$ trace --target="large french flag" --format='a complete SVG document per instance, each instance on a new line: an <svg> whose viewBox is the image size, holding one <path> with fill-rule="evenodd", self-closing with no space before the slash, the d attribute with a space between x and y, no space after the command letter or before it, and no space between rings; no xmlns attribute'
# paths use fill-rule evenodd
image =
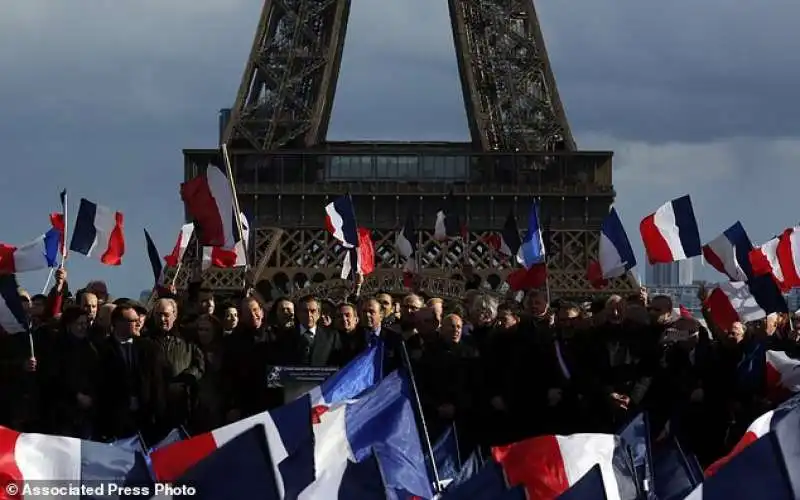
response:
<svg viewBox="0 0 800 500"><path fill-rule="evenodd" d="M784 422L791 423L797 419L800 411L800 395L796 395L779 406L775 409L767 412L755 419L749 426L743 436L729 453L712 464L706 469L705 473L706 477L714 475L737 455L760 438L773 431ZM798 433L797 427L793 432Z"/></svg>
<svg viewBox="0 0 800 500"><path fill-rule="evenodd" d="M313 481L313 453L300 453L309 440L313 440L311 425L315 415L324 411L329 405L355 397L375 384L381 377L383 347L379 344L361 354L321 385L299 399L275 410L264 412L153 451L150 456L153 471L157 480L168 482L175 481L194 465L230 440L256 425L263 425L266 430L268 443L272 459L278 470L277 478L279 488L287 497L298 494Z"/></svg>
<svg viewBox="0 0 800 500"><path fill-rule="evenodd" d="M635 474L626 451L619 437L608 434L574 434L567 436L548 435L534 437L510 445L493 448L492 453L495 460L501 464L510 485L525 485L529 498L548 500L557 498L575 484L594 467L598 464L604 482L606 498L610 500L636 500L639 496Z"/></svg>
<svg viewBox="0 0 800 500"><path fill-rule="evenodd" d="M636 259L626 232L616 209L612 207L608 215L603 222L600 235L598 260L590 262L587 274L589 281L596 287L604 286L608 279L622 276L636 265Z"/></svg>
<svg viewBox="0 0 800 500"><path fill-rule="evenodd" d="M0 275L0 333L11 334L22 333L28 331L29 325L29 320L19 293L19 286L15 275L11 274Z"/></svg>
<svg viewBox="0 0 800 500"><path fill-rule="evenodd" d="M0 243L0 273L20 273L56 267L63 233L54 226L43 235L30 242L19 247Z"/></svg>
<svg viewBox="0 0 800 500"><path fill-rule="evenodd" d="M106 490L104 498L118 498L122 496L121 492L109 495L109 485L126 486L152 489L152 481L143 455L126 448L68 437L29 433L22 433L0 426L0 480L4 482L1 498L36 498L36 494L24 494L24 484L43 486L65 486L71 483L78 487L81 483L94 486L104 483ZM42 495L48 498L69 498L76 499L87 498L78 491L59 491L57 495ZM8 488L17 488L15 494ZM36 484L36 481L49 482Z"/></svg>
<svg viewBox="0 0 800 500"><path fill-rule="evenodd" d="M234 195L231 182L222 170L215 166L209 164L205 172L193 179L182 184L180 190L187 214L199 225L198 236L199 243L204 246L212 246L233 249L236 243L240 239L236 219L236 212L234 208Z"/></svg>
<svg viewBox="0 0 800 500"><path fill-rule="evenodd" d="M383 479L387 489L396 493L398 498L433 498L431 481L427 472L410 396L408 380L395 371L372 390L362 395L356 400L347 400L314 412L318 418L313 425L313 449L315 480L297 497L301 500L314 500L324 498L340 498L339 493L342 484L355 466L374 455L382 466Z"/></svg>
<svg viewBox="0 0 800 500"><path fill-rule="evenodd" d="M685 195L661 206L652 214L644 218L640 224L640 231L650 264L661 263L668 263L688 259L700 255L702 251L698 227L689 195Z"/></svg>
<svg viewBox="0 0 800 500"><path fill-rule="evenodd" d="M125 251L125 242L123 229L124 223L123 214L81 198L78 213L75 223L69 249L86 256L96 258L103 264L114 266L120 265Z"/></svg>
<svg viewBox="0 0 800 500"><path fill-rule="evenodd" d="M346 248L353 248L358 246L359 242L359 238L353 201L350 195L345 195L336 199L325 207L326 217L325 221L327 230Z"/></svg>
<svg viewBox="0 0 800 500"><path fill-rule="evenodd" d="M702 252L705 259L713 268L729 277L733 281L748 281L753 275L752 267L749 258L749 254L753 247L752 243L741 222L738 221L720 235L702 247Z"/></svg>

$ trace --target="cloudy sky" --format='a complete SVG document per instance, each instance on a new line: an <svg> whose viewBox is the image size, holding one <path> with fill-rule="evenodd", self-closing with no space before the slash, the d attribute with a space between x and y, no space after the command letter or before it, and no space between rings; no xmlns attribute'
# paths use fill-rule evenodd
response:
<svg viewBox="0 0 800 500"><path fill-rule="evenodd" d="M260 0L140 0L128 2L27 0L5 3L0 10L0 142L4 154L0 204L0 241L17 244L30 240L46 228L48 213L57 209L59 189L66 186L73 195L73 213L81 196L124 212L129 249L122 267L110 269L76 255L70 263L71 281L80 286L91 278L107 279L115 295L135 295L152 284L141 231L146 226L162 250L172 245L182 215L178 189L182 174L182 147L212 147L216 142L217 110L232 103L261 9ZM757 243L800 220L796 195L800 179L800 67L797 63L800 40L795 34L800 5L790 0L747 2L677 0L656 3L637 0L539 0L537 6L562 98L581 149L615 150L617 206L640 252L637 221L665 200L691 192L703 239L710 239L739 218ZM468 136L445 0L354 0L330 133L330 139L466 140ZM34 273L23 277L24 285L37 292L47 275Z"/></svg>

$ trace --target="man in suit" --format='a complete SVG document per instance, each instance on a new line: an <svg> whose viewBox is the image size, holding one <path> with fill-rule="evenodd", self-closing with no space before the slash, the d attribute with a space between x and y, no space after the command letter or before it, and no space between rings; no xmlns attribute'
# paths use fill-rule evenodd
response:
<svg viewBox="0 0 800 500"><path fill-rule="evenodd" d="M320 302L314 296L307 296L298 301L296 311L298 334L302 340L300 344L303 350L301 357L302 364L317 367L329 366L332 353L339 348L338 336L334 330L326 328L320 324L321 308Z"/></svg>
<svg viewBox="0 0 800 500"><path fill-rule="evenodd" d="M124 303L116 307L111 315L112 335L101 341L98 347L100 358L100 369L97 412L97 430L101 439L117 439L134 435L139 430L149 443L159 439L159 428L165 409L164 361L158 346L150 339L133 335L139 320L138 314L132 305Z"/></svg>

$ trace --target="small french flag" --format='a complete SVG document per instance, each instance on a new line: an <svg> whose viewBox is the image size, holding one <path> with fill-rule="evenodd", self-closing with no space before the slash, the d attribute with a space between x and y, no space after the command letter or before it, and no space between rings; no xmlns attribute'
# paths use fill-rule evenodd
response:
<svg viewBox="0 0 800 500"><path fill-rule="evenodd" d="M608 279L622 276L636 265L636 260L628 237L616 209L612 207L610 212L602 223L600 236L598 260L590 262L587 273L587 277L594 287L600 287L606 285Z"/></svg>
<svg viewBox="0 0 800 500"><path fill-rule="evenodd" d="M125 244L123 228L123 214L84 199L81 199L78 213L69 249L84 256L96 258L105 265L120 266L125 250Z"/></svg>
<svg viewBox="0 0 800 500"><path fill-rule="evenodd" d="M640 224L640 230L650 264L675 262L701 255L701 244L698 227L689 195L685 195L661 206L652 214L643 219Z"/></svg>
<svg viewBox="0 0 800 500"><path fill-rule="evenodd" d="M531 207L528 224L528 230L521 244L517 253L517 261L527 269L529 269L537 264L543 263L546 257L541 224L539 220L539 205L537 201L534 201Z"/></svg>
<svg viewBox="0 0 800 500"><path fill-rule="evenodd" d="M325 206L326 218L325 222L327 230L346 248L353 248L358 246L359 240L359 236L356 221L354 206L352 199L349 195L344 195Z"/></svg>
<svg viewBox="0 0 800 500"><path fill-rule="evenodd" d="M749 254L753 247L753 245L740 221L739 220L720 235L702 247L702 252L705 259L715 270L726 275L733 281L748 281L753 275L752 267L749 258Z"/></svg>

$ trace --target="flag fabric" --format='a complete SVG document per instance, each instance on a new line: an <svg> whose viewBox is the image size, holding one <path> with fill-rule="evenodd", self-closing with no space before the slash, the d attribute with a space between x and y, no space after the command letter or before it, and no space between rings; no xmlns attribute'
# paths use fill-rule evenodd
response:
<svg viewBox="0 0 800 500"><path fill-rule="evenodd" d="M28 331L29 321L21 298L19 294L19 286L15 275L11 274L0 275L0 329L7 334L13 334L22 333Z"/></svg>
<svg viewBox="0 0 800 500"><path fill-rule="evenodd" d="M637 415L617 433L624 444L628 449L632 458L637 481L641 491L650 494L654 480L653 475L653 460L651 452L650 433L649 421L646 413L642 412Z"/></svg>
<svg viewBox="0 0 800 500"><path fill-rule="evenodd" d="M240 213L240 219L242 227L242 239L236 242L234 249L226 249L222 247L217 247L207 246L203 247L201 268L206 270L212 267L221 268L228 268L243 267L247 265L247 253L250 235L250 229L249 222L244 213ZM180 236L183 236L183 228Z"/></svg>
<svg viewBox="0 0 800 500"><path fill-rule="evenodd" d="M753 249L748 253L748 257L753 275L758 276L768 275L773 276L776 282L781 284L785 281L778 256L778 248L780 241L780 237L776 237Z"/></svg>
<svg viewBox="0 0 800 500"><path fill-rule="evenodd" d="M375 259L373 243L370 230L362 227L358 227L359 242L356 248L346 249L341 272L341 279L354 279L357 272L363 276L367 276L373 272L375 267Z"/></svg>
<svg viewBox="0 0 800 500"><path fill-rule="evenodd" d="M517 255L522 244L517 223L516 217L513 213L509 213L507 217L502 230L500 234L500 238L497 251L509 258L513 257Z"/></svg>
<svg viewBox="0 0 800 500"><path fill-rule="evenodd" d="M144 445L138 435L125 438L119 439L109 443L109 445L126 449L133 451L139 452L146 455L146 451Z"/></svg>
<svg viewBox="0 0 800 500"><path fill-rule="evenodd" d="M746 282L724 282L716 285L707 297L704 302L716 324L725 331L729 331L733 323L754 321L765 318L769 312L761 306L751 292Z"/></svg>
<svg viewBox="0 0 800 500"><path fill-rule="evenodd" d="M30 242L20 246L14 246L0 243L0 273L8 273L12 274L39 270L49 268L56 267L60 248L60 244L63 237L63 231L53 227L43 235Z"/></svg>
<svg viewBox="0 0 800 500"><path fill-rule="evenodd" d="M60 235L59 246L59 250L62 254L65 250L65 234L66 228L65 223L64 214L55 212L50 214L50 218L51 226L58 231Z"/></svg>
<svg viewBox="0 0 800 500"><path fill-rule="evenodd" d="M689 194L671 201L661 206L652 214L644 218L640 224L640 231L650 264L673 262L688 259L700 255L702 251L698 227Z"/></svg>
<svg viewBox="0 0 800 500"><path fill-rule="evenodd" d="M121 264L125 249L125 243L123 227L124 218L122 213L113 211L108 208L81 198L78 213L75 223L69 249L77 253L90 257L96 258L105 265L117 266Z"/></svg>
<svg viewBox="0 0 800 500"><path fill-rule="evenodd" d="M382 345L377 344L361 354L318 387L299 399L274 410L257 414L206 433L200 434L153 451L150 456L155 477L161 481L174 481L193 465L238 435L255 425L265 425L268 443L274 464L282 471L288 471L278 476L279 489L285 492L291 491L296 494L310 482L307 462L313 463L313 455L301 455L286 460L304 445L307 439L312 439L311 428L311 408L320 407L353 398L376 383L381 378ZM289 471L295 465L296 472Z"/></svg>
<svg viewBox="0 0 800 500"><path fill-rule="evenodd" d="M413 213L409 212L403 227L397 233L395 239L395 247L399 256L404 259L403 269L405 273L415 274L418 272L415 255L417 248L418 236L415 229Z"/></svg>
<svg viewBox="0 0 800 500"><path fill-rule="evenodd" d="M146 229L145 228L144 233L146 241L147 254L149 259L154 277L154 286L158 286L162 284L164 267L159 253L154 242Z"/></svg>
<svg viewBox="0 0 800 500"><path fill-rule="evenodd" d="M529 269L521 268L511 271L505 279L512 291L527 291L532 289L536 289L546 286L548 274L546 264L541 264L532 265Z"/></svg>
<svg viewBox="0 0 800 500"><path fill-rule="evenodd" d="M441 486L445 487L451 483L459 474L462 466L459 453L457 436L455 424L451 424L432 446L433 452L433 459ZM430 456L426 453L426 461L429 465L429 470L433 470Z"/></svg>
<svg viewBox="0 0 800 500"><path fill-rule="evenodd" d="M379 461L373 450L366 458L358 462L353 462L349 463L343 476L337 493L336 498L343 500L357 499L358 500L388 500L394 497L383 481L383 471Z"/></svg>
<svg viewBox="0 0 800 500"><path fill-rule="evenodd" d="M35 481L59 481L59 486L71 483L76 484L80 482L90 485L105 484L108 493L108 485L113 483L119 486L129 486L135 488L151 488L152 482L143 455L127 448L68 437L29 433L22 433L0 426L0 477L5 482L3 491L8 492L8 485L13 482L21 493L23 483ZM56 496L61 497L81 498L80 494L76 492ZM116 494L104 498L122 497L121 491Z"/></svg>
<svg viewBox="0 0 800 500"><path fill-rule="evenodd" d="M456 484L451 485L442 496L442 500L488 500L500 498L509 490L508 482L501 465L497 462L493 460L489 460L484 466L465 480Z"/></svg>
<svg viewBox="0 0 800 500"><path fill-rule="evenodd" d="M434 226L434 232L433 236L436 241L444 241L451 237L463 236L463 229L458 215L454 211L453 196L452 191L445 199L443 203L443 207L437 211Z"/></svg>
<svg viewBox="0 0 800 500"><path fill-rule="evenodd" d="M557 498L560 500L607 500L606 489L600 465L596 464L566 491Z"/></svg>
<svg viewBox="0 0 800 500"><path fill-rule="evenodd" d="M516 255L518 263L522 265L525 269L529 269L535 265L543 263L546 259L542 228L539 219L539 206L538 201L534 201L531 206L528 224L528 229Z"/></svg>
<svg viewBox="0 0 800 500"><path fill-rule="evenodd" d="M194 498L213 500L221 499L232 500L248 500L252 499L273 500L281 499L274 470L274 466L268 445L268 433L263 425L255 425L236 436L193 466L176 481L176 486L187 486L195 489Z"/></svg>
<svg viewBox="0 0 800 500"><path fill-rule="evenodd" d="M602 223L599 244L598 260L590 262L587 272L587 278L594 287L599 288L607 285L607 280L622 276L636 265L636 260L629 239L616 210L612 207L609 213Z"/></svg>
<svg viewBox="0 0 800 500"><path fill-rule="evenodd" d="M316 479L302 491L299 500L309 500L323 498L336 498L344 478L349 472L353 464L361 462L374 453L382 467L383 479L387 489L399 497L406 498L415 495L422 498L432 498L433 494L430 476L427 471L412 404L410 385L406 377L395 370L375 387L352 401L346 400L330 406L313 405L314 413L318 418L313 424L313 437L309 442L313 451L313 461Z"/></svg>
<svg viewBox="0 0 800 500"><path fill-rule="evenodd" d="M780 403L797 393L800 392L800 360L788 356L786 352L782 351L767 350L765 353L765 374L767 393L770 400Z"/></svg>
<svg viewBox="0 0 800 500"><path fill-rule="evenodd" d="M167 446L181 441L190 437L185 430L181 427L172 429L169 433L156 444L148 450L148 454L153 452L155 450L163 448Z"/></svg>
<svg viewBox="0 0 800 500"><path fill-rule="evenodd" d="M345 195L336 199L325 207L326 216L325 223L327 229L342 246L346 248L353 248L359 245L359 236L357 227L354 207L352 199L349 195Z"/></svg>
<svg viewBox="0 0 800 500"><path fill-rule="evenodd" d="M771 275L783 291L788 291L792 288L800 286L800 250L800 227L788 228L779 236L752 250L749 255L749 259L752 266L754 275Z"/></svg>
<svg viewBox="0 0 800 500"><path fill-rule="evenodd" d="M485 464L479 449L471 453L463 463L458 473L447 486L449 491L450 490L454 489L456 485L462 484L481 471Z"/></svg>
<svg viewBox="0 0 800 500"><path fill-rule="evenodd" d="M654 489L655 495L658 500L682 500L703 481L703 472L696 458L692 455L686 454L675 437L671 435L653 451L653 465Z"/></svg>
<svg viewBox="0 0 800 500"><path fill-rule="evenodd" d="M221 247L225 249L233 249L242 236L238 234L238 228L234 206L234 195L231 182L223 171L216 166L209 164L205 172L191 180L181 184L180 193L185 206L186 212L195 223L199 245Z"/></svg>
<svg viewBox="0 0 800 500"><path fill-rule="evenodd" d="M793 422L800 412L800 395L796 395L783 403L776 408L765 413L754 420L748 427L746 432L729 453L706 468L705 473L706 477L713 476L735 457L759 439L771 432L785 419L791 419L786 422Z"/></svg>
<svg viewBox="0 0 800 500"><path fill-rule="evenodd" d="M546 435L534 437L510 445L492 448L492 456L500 463L511 486L524 485L530 498L554 499L565 492L595 465L599 464L605 486L605 491L609 500L636 500L639 494L634 472L631 468L630 460L619 437L607 434L575 434L567 436Z"/></svg>
<svg viewBox="0 0 800 500"><path fill-rule="evenodd" d="M720 235L702 247L702 252L706 262L719 272L726 275L733 281L747 281L752 277L753 273L749 258L749 254L753 247L752 243L740 221L738 221Z"/></svg>
<svg viewBox="0 0 800 500"><path fill-rule="evenodd" d="M194 232L194 223L183 224L179 233L178 238L172 251L170 254L164 257L165 263L170 267L177 267L182 260Z"/></svg>
<svg viewBox="0 0 800 500"><path fill-rule="evenodd" d="M785 441L788 447L792 447L792 453L787 453L783 448L781 439L777 433L770 432L756 440L734 457L714 475L708 478L686 497L685 500L751 500L758 499L781 500L795 500L800 497L800 485L793 481L799 473L800 465L798 461L797 448L800 443L798 439L797 427L795 427Z"/></svg>

